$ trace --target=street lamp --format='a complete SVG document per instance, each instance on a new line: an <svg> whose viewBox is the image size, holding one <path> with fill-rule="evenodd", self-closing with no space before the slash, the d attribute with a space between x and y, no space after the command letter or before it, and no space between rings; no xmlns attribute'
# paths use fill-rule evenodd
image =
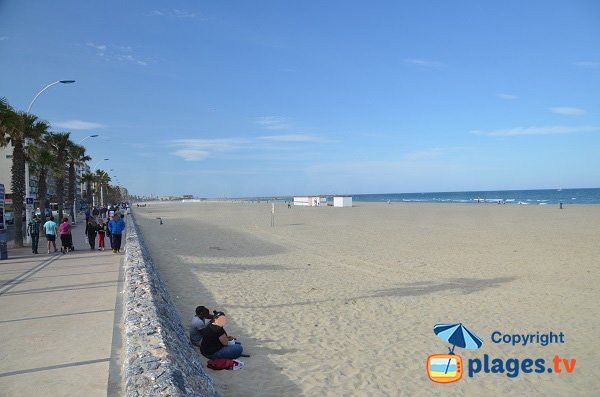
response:
<svg viewBox="0 0 600 397"><path fill-rule="evenodd" d="M40 91L37 94L33 99L30 104L28 108L27 113L30 113L32 107L37 98L46 90L52 86L60 83L64 84L68 84L75 83L75 80L60 80L49 84Z"/></svg>
<svg viewBox="0 0 600 397"><path fill-rule="evenodd" d="M93 169L93 172L95 172L98 166L101 162L110 160L109 158L106 158L99 160L96 164Z"/></svg>
<svg viewBox="0 0 600 397"><path fill-rule="evenodd" d="M93 134L95 135L91 135L87 136L78 142L79 145L86 140L90 138L94 138L99 136L99 134Z"/></svg>
<svg viewBox="0 0 600 397"><path fill-rule="evenodd" d="M68 84L75 83L75 80L60 80L49 84L37 93L29 105L26 113L30 113L33 105L37 98L45 91L52 86L60 83L63 84ZM25 162L25 193L26 201L30 194L30 179L29 162ZM26 224L28 225L31 220L31 211L26 207ZM26 243L31 243L31 237L26 234Z"/></svg>

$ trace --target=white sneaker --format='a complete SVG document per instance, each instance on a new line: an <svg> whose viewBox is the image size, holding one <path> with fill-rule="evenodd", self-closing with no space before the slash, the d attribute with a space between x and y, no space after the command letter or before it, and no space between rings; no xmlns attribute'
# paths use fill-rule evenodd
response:
<svg viewBox="0 0 600 397"><path fill-rule="evenodd" d="M245 364L244 363L244 362L237 360L231 360L234 362L234 366L233 366L232 370L239 370L243 368Z"/></svg>

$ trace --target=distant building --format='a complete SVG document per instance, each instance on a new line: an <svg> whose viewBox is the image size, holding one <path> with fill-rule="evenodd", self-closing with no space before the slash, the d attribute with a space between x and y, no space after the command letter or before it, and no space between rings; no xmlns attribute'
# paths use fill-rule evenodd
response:
<svg viewBox="0 0 600 397"><path fill-rule="evenodd" d="M183 195L183 199L192 199L195 197L192 195Z"/></svg>
<svg viewBox="0 0 600 397"><path fill-rule="evenodd" d="M352 197L350 196L334 196L333 200L334 202L334 207L352 207Z"/></svg>
<svg viewBox="0 0 600 397"><path fill-rule="evenodd" d="M295 206L327 206L327 198L325 197L305 196L307 197L294 197L293 202Z"/></svg>

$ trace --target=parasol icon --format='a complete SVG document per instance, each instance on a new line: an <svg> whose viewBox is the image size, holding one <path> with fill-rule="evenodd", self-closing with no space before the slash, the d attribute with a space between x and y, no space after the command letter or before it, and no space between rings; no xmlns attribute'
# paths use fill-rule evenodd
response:
<svg viewBox="0 0 600 397"><path fill-rule="evenodd" d="M433 328L434 333L443 340L453 345L449 350L449 354L454 354L454 349L456 346L467 349L477 349L482 346L482 340L460 323L458 324L436 324ZM446 374L451 360L449 359L446 369Z"/></svg>

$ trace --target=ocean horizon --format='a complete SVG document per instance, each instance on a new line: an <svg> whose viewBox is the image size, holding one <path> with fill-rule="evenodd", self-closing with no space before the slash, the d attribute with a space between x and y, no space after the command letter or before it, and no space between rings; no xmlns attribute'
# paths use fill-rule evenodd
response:
<svg viewBox="0 0 600 397"><path fill-rule="evenodd" d="M600 188L574 188L569 189L548 189L514 190L473 191L453 192L396 193L356 194L343 194L343 196L351 196L355 202L419 202L442 203L492 203L525 205L572 204L600 204ZM279 196L275 197L266 197L246 198L242 200L268 200L283 201L292 200L294 196ZM332 197L336 194L316 194L311 196Z"/></svg>

